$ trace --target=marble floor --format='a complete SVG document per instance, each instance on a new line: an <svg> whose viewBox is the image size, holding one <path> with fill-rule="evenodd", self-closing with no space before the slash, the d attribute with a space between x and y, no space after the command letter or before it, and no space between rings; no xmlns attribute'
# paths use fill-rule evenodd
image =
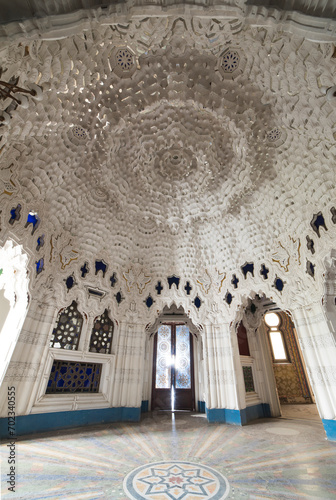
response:
<svg viewBox="0 0 336 500"><path fill-rule="evenodd" d="M221 424L209 424L204 415L180 412L174 414L153 412L143 415L141 422L112 424L50 434L37 435L16 441L17 465L16 488L14 493L8 490L6 483L8 448L4 442L1 447L2 499L55 499L78 500L110 499L114 500L141 499L161 500L244 499L336 499L336 443L327 441L321 421L284 418L260 420L243 427Z"/></svg>
<svg viewBox="0 0 336 500"><path fill-rule="evenodd" d="M282 417L283 418L294 420L311 420L321 422L321 419L315 404L285 404L281 405L281 409Z"/></svg>

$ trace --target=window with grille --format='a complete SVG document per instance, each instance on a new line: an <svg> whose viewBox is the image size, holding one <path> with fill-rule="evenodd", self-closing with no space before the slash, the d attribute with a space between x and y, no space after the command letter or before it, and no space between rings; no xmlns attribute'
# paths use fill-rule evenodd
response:
<svg viewBox="0 0 336 500"><path fill-rule="evenodd" d="M102 365L97 363L85 363L72 361L58 360L54 360L47 387L46 393L85 393L83 392L96 393L99 391L99 386L102 368Z"/></svg>
<svg viewBox="0 0 336 500"><path fill-rule="evenodd" d="M50 342L50 347L71 350L77 350L83 322L83 317L77 308L77 304L74 300L71 305L66 308L61 310L58 315L56 327L54 328Z"/></svg>
<svg viewBox="0 0 336 500"><path fill-rule="evenodd" d="M111 319L109 318L107 309L105 309L104 313L100 316L96 318L94 324L91 335L89 352L91 352L110 354L111 352L114 325Z"/></svg>

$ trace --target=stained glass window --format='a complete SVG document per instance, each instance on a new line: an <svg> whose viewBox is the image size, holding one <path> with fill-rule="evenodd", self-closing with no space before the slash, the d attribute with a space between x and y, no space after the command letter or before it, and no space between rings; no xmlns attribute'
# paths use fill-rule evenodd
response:
<svg viewBox="0 0 336 500"><path fill-rule="evenodd" d="M176 352L175 371L175 375L176 379L175 386L178 389L191 389L191 377L190 354L190 339L189 328L184 325L177 325L176 328Z"/></svg>
<svg viewBox="0 0 336 500"><path fill-rule="evenodd" d="M71 361L55 360L54 361L51 371L46 393L84 392L97 393L99 389L99 385L102 368L102 365L97 363L84 363Z"/></svg>
<svg viewBox="0 0 336 500"><path fill-rule="evenodd" d="M54 328L50 342L50 347L72 350L77 350L78 344L83 322L83 317L77 309L77 304L74 300L70 306L60 311L58 315L56 327Z"/></svg>
<svg viewBox="0 0 336 500"><path fill-rule="evenodd" d="M105 309L104 313L100 316L96 318L94 324L91 335L90 344L90 352L93 352L109 354L111 353L112 339L114 326L112 320L109 318L107 309Z"/></svg>
<svg viewBox="0 0 336 500"><path fill-rule="evenodd" d="M170 389L171 385L171 360L172 362L171 353L171 325L162 325L158 330L157 347L156 370L156 376L155 387L158 389Z"/></svg>

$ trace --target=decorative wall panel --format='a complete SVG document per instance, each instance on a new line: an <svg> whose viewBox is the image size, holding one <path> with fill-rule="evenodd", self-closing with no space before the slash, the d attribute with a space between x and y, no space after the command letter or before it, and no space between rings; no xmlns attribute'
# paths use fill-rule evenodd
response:
<svg viewBox="0 0 336 500"><path fill-rule="evenodd" d="M97 363L84 363L68 361L55 360L52 367L46 393L82 393L86 392L91 393L95 393L99 391L99 384L101 375L102 365Z"/></svg>

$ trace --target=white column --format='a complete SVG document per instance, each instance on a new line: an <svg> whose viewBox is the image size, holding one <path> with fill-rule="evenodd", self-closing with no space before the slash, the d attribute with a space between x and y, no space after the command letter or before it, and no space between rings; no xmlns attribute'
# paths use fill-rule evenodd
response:
<svg viewBox="0 0 336 500"><path fill-rule="evenodd" d="M25 320L0 390L0 399L2 403L0 410L0 416L6 416L7 412L6 403L8 399L4 396L8 386L14 386L16 394L16 415L24 415L30 413L33 402L48 349L48 339L51 327L57 313L55 306L51 306L43 304L35 300L32 300Z"/></svg>
<svg viewBox="0 0 336 500"><path fill-rule="evenodd" d="M231 335L229 323L219 325L209 324L204 326L203 340L204 346L204 383L206 403L207 410L216 409L225 409L238 410L241 404L238 387L243 383L241 372L241 368L238 370L239 362L238 346L235 338Z"/></svg>
<svg viewBox="0 0 336 500"><path fill-rule="evenodd" d="M144 367L145 345L146 340L145 325L121 322L119 326L119 333L118 344L116 350L115 371L112 392L112 407L141 407L144 373Z"/></svg>
<svg viewBox="0 0 336 500"><path fill-rule="evenodd" d="M262 309L259 313L246 312L243 321L244 327L246 328L250 355L253 361L252 368L255 390L261 403L265 403L269 404L272 417L277 417L281 415L280 403L277 394L276 383L273 369L272 362L267 343L267 334L263 320L264 316Z"/></svg>
<svg viewBox="0 0 336 500"><path fill-rule="evenodd" d="M322 419L335 420L335 430L336 428L336 346L334 335L322 305L318 304L313 304L304 308L296 309L292 311L295 325L302 352L306 365L309 378L315 397L317 406Z"/></svg>

